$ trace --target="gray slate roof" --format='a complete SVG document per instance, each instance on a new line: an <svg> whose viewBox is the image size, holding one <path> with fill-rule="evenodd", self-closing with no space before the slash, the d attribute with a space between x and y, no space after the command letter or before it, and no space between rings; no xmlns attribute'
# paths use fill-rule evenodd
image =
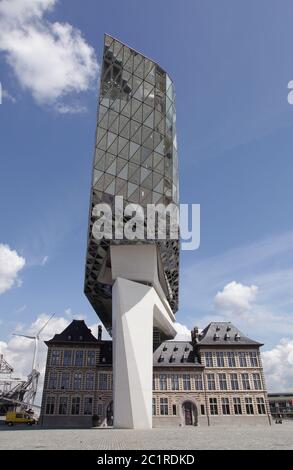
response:
<svg viewBox="0 0 293 470"><path fill-rule="evenodd" d="M203 367L198 361L195 354L193 350L192 343L187 341L166 341L161 344L155 351L153 354L153 367L168 367L185 366Z"/></svg>
<svg viewBox="0 0 293 470"><path fill-rule="evenodd" d="M59 334L55 334L53 338L49 341L45 341L46 344L63 343L97 343L98 345L98 340L92 335L91 331L87 326L83 320L74 320Z"/></svg>
<svg viewBox="0 0 293 470"><path fill-rule="evenodd" d="M207 345L210 346L217 346L221 345L230 346L241 346L245 345L258 346L262 346L263 344L256 341L252 340L246 336L236 327L230 322L212 322L200 333L198 345L201 346Z"/></svg>

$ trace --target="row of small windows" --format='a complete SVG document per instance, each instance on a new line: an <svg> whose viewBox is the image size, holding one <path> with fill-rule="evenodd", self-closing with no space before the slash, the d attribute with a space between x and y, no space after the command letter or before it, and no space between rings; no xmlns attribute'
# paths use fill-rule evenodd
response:
<svg viewBox="0 0 293 470"><path fill-rule="evenodd" d="M50 365L59 366L63 365L64 366L92 366L96 365L96 351L91 350L87 351L81 350L66 350L62 351L58 349L59 350L51 350L51 356Z"/></svg>
<svg viewBox="0 0 293 470"><path fill-rule="evenodd" d="M212 391L217 389L224 390L253 390L262 390L262 383L260 373L255 373L251 374L245 373L240 374L234 373L229 374L223 373L216 374L212 373L207 373L206 378L207 390ZM192 390L203 390L203 378L202 374L174 374L170 375L164 374L159 374L158 376L154 376L153 381L153 390L178 390L182 389L187 391Z"/></svg>
<svg viewBox="0 0 293 470"><path fill-rule="evenodd" d="M211 352L205 352L204 356L205 358L205 363L206 367L238 367L236 366L243 367L259 367L259 362L257 352L225 352L217 351L215 355Z"/></svg>
<svg viewBox="0 0 293 470"><path fill-rule="evenodd" d="M70 402L70 397L61 396L58 401L57 398L53 396L48 396L46 402L45 410L45 414L50 415L57 414L62 415L66 415L70 414L73 415L77 415L81 414L81 405L82 403L81 397L72 397ZM93 402L94 400L92 396L88 396L84 397L83 404L83 412L82 414L87 415L93 415Z"/></svg>
<svg viewBox="0 0 293 470"><path fill-rule="evenodd" d="M56 389L62 389L67 390L71 389L76 390L94 390L95 386L95 374L92 370L86 373L78 372L71 373L67 371L64 371L60 373L54 371L49 373L48 382L48 386L47 388L51 390ZM102 390L112 390L112 374L100 373L99 372L98 377L97 389Z"/></svg>
<svg viewBox="0 0 293 470"><path fill-rule="evenodd" d="M221 410L223 415L228 415L232 414L231 400L226 397L222 397L220 402L216 397L209 398L210 415L216 415L220 414L219 406L221 406ZM240 415L244 414L243 404L241 402L241 397L233 397L232 401L233 411L235 415ZM246 415L255 415L255 406L251 397L245 397L244 401L245 411ZM266 414L265 402L263 397L256 397L256 406L257 414Z"/></svg>
<svg viewBox="0 0 293 470"><path fill-rule="evenodd" d="M256 397L256 408L251 397L245 397L244 404L244 408L240 398L241 397L233 397L232 401L226 397L222 397L220 400L214 396L209 399L209 411L211 415L217 415L221 413L224 415L231 415L233 411L235 415L240 415L244 414L244 412L248 415L254 415L256 410L259 415L266 414L265 402L263 397ZM152 404L153 415L178 415L178 409L177 404L173 403L169 408L169 399L166 397L162 397L157 400L154 396ZM205 413L205 407L202 403L200 406L200 411L203 416ZM156 405L159 404L159 407Z"/></svg>

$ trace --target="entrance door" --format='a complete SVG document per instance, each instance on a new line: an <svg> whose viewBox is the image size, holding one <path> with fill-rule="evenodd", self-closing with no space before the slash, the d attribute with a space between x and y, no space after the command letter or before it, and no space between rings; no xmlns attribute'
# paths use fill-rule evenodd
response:
<svg viewBox="0 0 293 470"><path fill-rule="evenodd" d="M192 403L190 402L185 402L184 405L184 411L185 421L185 425L193 425L193 420Z"/></svg>

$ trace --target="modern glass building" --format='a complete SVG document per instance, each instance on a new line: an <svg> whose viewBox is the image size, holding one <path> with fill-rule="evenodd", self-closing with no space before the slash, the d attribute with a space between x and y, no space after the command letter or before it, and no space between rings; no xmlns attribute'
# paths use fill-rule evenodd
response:
<svg viewBox="0 0 293 470"><path fill-rule="evenodd" d="M114 196L123 196L125 204L136 203L145 206L150 203L167 205L171 203L178 205L178 165L176 133L175 93L173 84L169 76L158 64L110 36L105 34L102 74L101 77L98 115L91 195L85 280L85 293L106 328L111 334L112 292L112 285L106 272L111 272L110 244L147 243L155 243L158 248L158 271L161 285L172 311L176 313L178 306L178 284L179 240L151 240L139 241L95 239L92 234L92 229L95 219L92 215L92 208L101 201L114 206Z"/></svg>

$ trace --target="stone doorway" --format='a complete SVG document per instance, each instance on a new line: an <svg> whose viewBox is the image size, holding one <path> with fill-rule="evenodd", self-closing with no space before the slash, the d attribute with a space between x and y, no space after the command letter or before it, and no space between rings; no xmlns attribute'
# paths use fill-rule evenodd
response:
<svg viewBox="0 0 293 470"><path fill-rule="evenodd" d="M182 406L183 412L183 422L185 426L193 425L195 426L198 424L197 421L198 414L196 405L193 402L189 401L185 401Z"/></svg>

